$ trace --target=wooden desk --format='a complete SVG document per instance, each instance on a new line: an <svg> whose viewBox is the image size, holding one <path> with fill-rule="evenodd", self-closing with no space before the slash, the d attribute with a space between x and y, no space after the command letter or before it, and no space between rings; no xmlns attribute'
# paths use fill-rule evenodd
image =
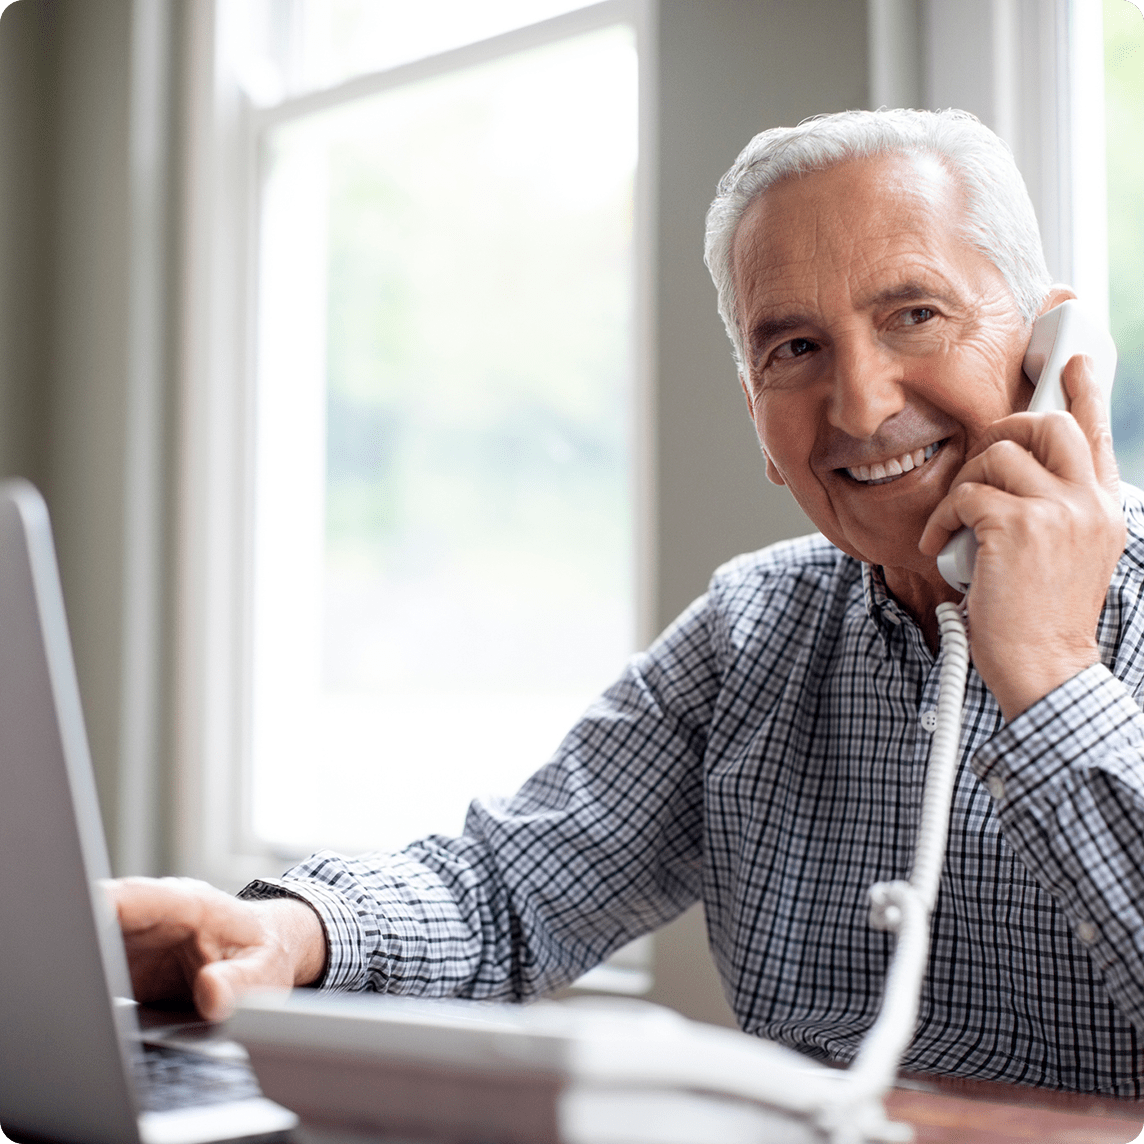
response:
<svg viewBox="0 0 1144 1144"><path fill-rule="evenodd" d="M952 1080L944 1078L909 1077L886 1098L887 1113L893 1120L903 1120L916 1127L916 1144L1125 1144L1136 1139L1144 1122L1144 1103L1064 1093L986 1082Z"/></svg>
<svg viewBox="0 0 1144 1144"><path fill-rule="evenodd" d="M886 1108L891 1119L908 1122L915 1128L915 1144L1128 1144L1136 1139L1144 1122L1144 1103L1052 1092L986 1082L958 1081L943 1078L909 1077L887 1097ZM386 1137L356 1134L351 1131L308 1127L296 1130L292 1137L293 1144L409 1144Z"/></svg>

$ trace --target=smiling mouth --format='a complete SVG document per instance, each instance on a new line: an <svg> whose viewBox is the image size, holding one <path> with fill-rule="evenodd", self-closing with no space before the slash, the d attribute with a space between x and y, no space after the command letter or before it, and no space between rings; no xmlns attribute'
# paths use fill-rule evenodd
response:
<svg viewBox="0 0 1144 1144"><path fill-rule="evenodd" d="M891 482L928 462L946 441L940 440L929 445L904 454L898 457L868 465L862 465L845 468L847 475L857 482L869 485L877 485Z"/></svg>

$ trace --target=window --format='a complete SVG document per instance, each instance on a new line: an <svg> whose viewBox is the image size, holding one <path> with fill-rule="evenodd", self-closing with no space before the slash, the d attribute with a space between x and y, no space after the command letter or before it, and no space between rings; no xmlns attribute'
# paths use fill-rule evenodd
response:
<svg viewBox="0 0 1144 1144"><path fill-rule="evenodd" d="M257 841L289 854L332 844L349 851L397 847L426 832L460 830L469 797L483 791L510 793L552 752L560 737L634 650L630 433L631 222L636 143L636 77L632 28L618 24L311 110L281 105L254 120L263 158L255 396L251 695L251 828Z"/></svg>
<svg viewBox="0 0 1144 1144"><path fill-rule="evenodd" d="M370 0L223 0L200 14L192 73L214 77L194 90L189 248L213 251L190 271L189 386L185 410L190 519L181 593L192 625L181 635L187 674L179 695L183 867L231 887L324 844L351 851L399 846L428 831L458 832L473 794L510 793L549 756L588 702L614 677L636 644L637 420L633 326L638 84L634 10L618 0L584 9L565 0L407 6Z"/></svg>
<svg viewBox="0 0 1144 1144"><path fill-rule="evenodd" d="M1138 142L1144 138L1144 12L1129 0L1104 0L1104 44L1108 197L1110 323L1119 354L1116 382L1112 398L1114 439L1122 476L1134 485L1144 484L1144 290L1140 289L1144 265L1144 159Z"/></svg>

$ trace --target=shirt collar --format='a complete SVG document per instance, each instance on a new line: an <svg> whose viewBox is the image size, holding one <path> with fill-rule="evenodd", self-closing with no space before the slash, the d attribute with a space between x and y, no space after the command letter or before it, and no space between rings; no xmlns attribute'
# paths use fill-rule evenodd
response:
<svg viewBox="0 0 1144 1144"><path fill-rule="evenodd" d="M863 594L866 610L879 632L888 652L894 631L904 623L909 621L909 617L890 593L885 582L883 570L881 566L862 563Z"/></svg>

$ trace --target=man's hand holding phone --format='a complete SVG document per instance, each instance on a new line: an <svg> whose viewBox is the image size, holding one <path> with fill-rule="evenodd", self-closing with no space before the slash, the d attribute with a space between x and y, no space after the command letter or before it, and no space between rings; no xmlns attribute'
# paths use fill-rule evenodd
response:
<svg viewBox="0 0 1144 1144"><path fill-rule="evenodd" d="M947 495L931 516L920 542L921 552L935 556L961 525L974 530L979 545L972 586L967 599L971 647L974 664L1009 721L1078 672L1099 661L1095 630L1115 565L1124 549L1126 534L1105 397L1096 381L1091 360L1080 355L1071 358L1060 376L1070 403L1070 413L1018 413L996 422L977 444Z"/></svg>

